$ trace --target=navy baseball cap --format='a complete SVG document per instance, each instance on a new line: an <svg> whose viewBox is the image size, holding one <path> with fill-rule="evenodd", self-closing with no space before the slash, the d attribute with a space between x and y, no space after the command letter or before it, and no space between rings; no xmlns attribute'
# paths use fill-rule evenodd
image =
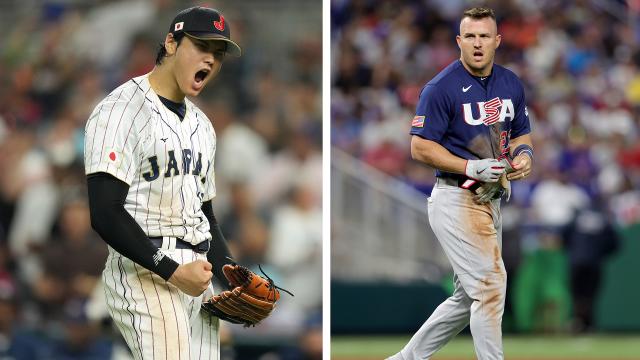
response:
<svg viewBox="0 0 640 360"><path fill-rule="evenodd" d="M230 31L230 27L221 13L217 10L209 8L196 6L183 10L177 14L171 24L170 31L175 36L176 34L183 33L191 37L202 40L216 40L228 42L226 52L231 55L237 57L241 55L241 49L239 45L231 40Z"/></svg>

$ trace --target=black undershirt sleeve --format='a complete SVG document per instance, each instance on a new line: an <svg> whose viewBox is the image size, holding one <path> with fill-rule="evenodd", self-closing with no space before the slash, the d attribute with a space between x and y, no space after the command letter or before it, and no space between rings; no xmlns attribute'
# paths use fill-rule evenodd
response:
<svg viewBox="0 0 640 360"><path fill-rule="evenodd" d="M99 172L87 176L91 222L92 227L102 238L105 242L119 253L167 280L173 275L179 264L164 254L153 245L136 221L126 210L124 206L129 187L126 183L107 173Z"/></svg>
<svg viewBox="0 0 640 360"><path fill-rule="evenodd" d="M220 283L228 287L228 281L224 275L222 268L225 264L229 264L233 263L231 254L229 250L228 246L213 212L212 202L210 200L202 203L202 210L209 222L210 226L210 231L212 236L211 245L207 255L207 259L212 265L212 270L214 275Z"/></svg>

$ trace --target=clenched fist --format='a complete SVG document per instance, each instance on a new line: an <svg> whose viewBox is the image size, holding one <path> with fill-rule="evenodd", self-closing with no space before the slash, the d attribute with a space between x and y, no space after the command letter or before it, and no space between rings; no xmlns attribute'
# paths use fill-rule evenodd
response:
<svg viewBox="0 0 640 360"><path fill-rule="evenodd" d="M192 262L180 265L172 275L168 281L190 296L199 296L208 288L212 275L212 265L207 261L201 260L197 260Z"/></svg>

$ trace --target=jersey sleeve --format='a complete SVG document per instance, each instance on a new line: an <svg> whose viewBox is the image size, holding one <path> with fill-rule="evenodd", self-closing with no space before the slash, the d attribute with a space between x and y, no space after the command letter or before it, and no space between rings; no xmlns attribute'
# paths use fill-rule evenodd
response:
<svg viewBox="0 0 640 360"><path fill-rule="evenodd" d="M433 85L427 85L421 92L416 110L415 116L412 121L412 125L410 133L413 135L417 135L425 139L438 142L442 139L449 125L450 113L450 108L447 102L447 97L445 92Z"/></svg>
<svg viewBox="0 0 640 360"><path fill-rule="evenodd" d="M209 157L210 160L207 162L207 166L203 180L203 191L204 195L202 200L203 202L208 201L212 199L216 196L215 175L215 169L214 165L215 161L216 145L216 135L212 125L210 125L210 139L211 143L210 147L211 151Z"/></svg>
<svg viewBox="0 0 640 360"><path fill-rule="evenodd" d="M518 96L516 97L515 112L515 116L512 123L511 129L511 133L510 137L515 138L530 133L530 125L526 103L524 89L518 80Z"/></svg>
<svg viewBox="0 0 640 360"><path fill-rule="evenodd" d="M134 178L139 161L141 145L140 147L141 134L139 126L135 126L138 118L140 118L140 105L129 99L119 98L115 99L111 96L104 100L95 108L86 125L85 130L84 158L85 162L85 174L90 174L100 172L105 172L130 185Z"/></svg>

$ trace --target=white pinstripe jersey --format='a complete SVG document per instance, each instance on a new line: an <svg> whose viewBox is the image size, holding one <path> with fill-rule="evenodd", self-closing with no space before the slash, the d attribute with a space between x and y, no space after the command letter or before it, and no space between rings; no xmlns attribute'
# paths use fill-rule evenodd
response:
<svg viewBox="0 0 640 360"><path fill-rule="evenodd" d="M165 107L150 86L147 74L130 80L117 88L96 106L86 125L85 132L85 173L106 172L130 185L124 206L148 236L174 236L196 245L206 239L210 239L209 224L201 209L202 202L212 199L216 194L214 174L214 161L216 138L212 124L203 112L186 98L186 114L182 121L171 111Z"/></svg>

